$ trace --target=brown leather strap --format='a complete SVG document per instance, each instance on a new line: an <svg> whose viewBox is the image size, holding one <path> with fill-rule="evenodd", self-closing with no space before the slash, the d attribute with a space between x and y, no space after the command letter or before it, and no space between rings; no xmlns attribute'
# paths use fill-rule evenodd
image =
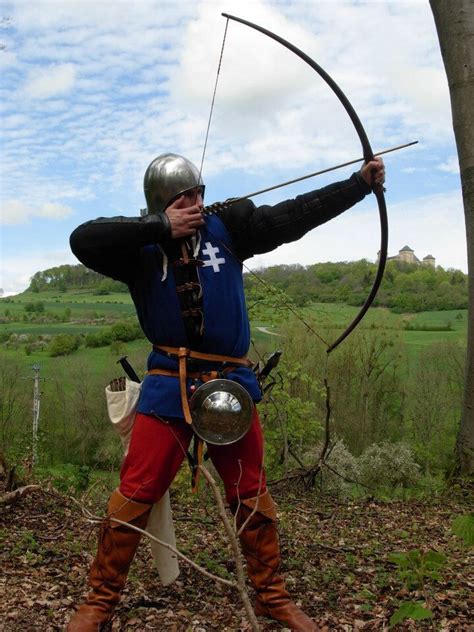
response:
<svg viewBox="0 0 474 632"><path fill-rule="evenodd" d="M244 366L251 367L251 361L246 356L237 358L236 357L214 354L208 354L191 350L181 347L182 348L177 348L160 345L154 345L154 349L161 351L179 358L183 350L188 358L212 362L227 363L239 366Z"/></svg>
<svg viewBox="0 0 474 632"><path fill-rule="evenodd" d="M174 348L176 347L160 346L155 346L152 348L165 352L166 354L176 356L179 364L179 372L162 369L153 369L148 372L148 375L163 375L177 377L179 378L181 401L185 420L188 424L192 425L192 418L187 393L186 382L187 376L205 381L217 378L220 374L217 372L187 373L187 360L188 358L212 362L227 363L236 366L250 366L252 362L246 357L238 358L214 354L209 354L193 351L184 347ZM226 367L223 372L229 372L233 367ZM208 377L214 373L215 377Z"/></svg>
<svg viewBox="0 0 474 632"><path fill-rule="evenodd" d="M201 295L201 291L202 289L199 283L193 282L187 282L175 288L178 293L188 292L194 290L199 290L199 295Z"/></svg>
<svg viewBox="0 0 474 632"><path fill-rule="evenodd" d="M277 519L277 511L276 504L267 489L258 496L252 498L242 499L241 504L246 506L252 510L257 511L265 516L275 522Z"/></svg>
<svg viewBox="0 0 474 632"><path fill-rule="evenodd" d="M224 373L229 372L232 368L221 371L190 372L187 372L186 374L188 378L197 379L203 382L206 382L213 379L218 379ZM179 377L179 371L163 369L152 369L146 373L149 375L159 375L173 377Z"/></svg>
<svg viewBox="0 0 474 632"><path fill-rule="evenodd" d="M187 366L186 362L187 354L187 349L183 347L179 349L179 373L180 389L182 406L185 419L188 424L192 424L192 419L187 395L186 382L186 378Z"/></svg>

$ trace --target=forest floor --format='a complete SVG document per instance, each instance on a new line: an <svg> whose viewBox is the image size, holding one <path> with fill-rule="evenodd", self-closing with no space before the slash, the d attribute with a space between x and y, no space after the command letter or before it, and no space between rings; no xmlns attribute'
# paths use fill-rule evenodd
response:
<svg viewBox="0 0 474 632"><path fill-rule="evenodd" d="M473 511L472 494L459 490L428 501L381 502L376 500L343 501L313 494L300 497L298 501L278 496L283 566L289 590L297 601L325 632L336 631L389 630L391 616L406 602L416 602L431 611L433 618L418 621L406 620L392 630L474 630L474 598L473 556L451 529L455 518ZM86 591L86 574L95 550L96 532L69 497L45 487L26 494L11 504L0 505L0 631L5 632L62 631ZM112 630L190 632L251 630L237 593L214 582L182 563L180 576L174 584L165 588L160 584L156 570L152 568L148 544L142 545L132 567L129 580L111 626ZM178 543L182 551L211 570L230 578L235 566L224 538L223 529L209 495L204 492L200 499L182 502L182 495L173 494L173 507ZM421 554L408 577L419 586L407 588L395 564L389 560L390 554L416 550ZM105 506L106 496L103 490L88 497L87 506L97 514ZM284 629L266 619L260 619L263 631ZM428 568L430 558L437 568ZM433 555L429 551L441 553L446 557Z"/></svg>

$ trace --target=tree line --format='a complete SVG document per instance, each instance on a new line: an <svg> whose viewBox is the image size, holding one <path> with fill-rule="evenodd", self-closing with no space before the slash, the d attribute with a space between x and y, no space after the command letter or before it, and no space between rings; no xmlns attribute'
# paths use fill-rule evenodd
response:
<svg viewBox="0 0 474 632"><path fill-rule="evenodd" d="M258 270L258 275L266 283L283 292L297 306L301 307L313 302L342 303L354 306L362 305L370 291L376 272L376 265L366 260L353 262L318 263L309 266L295 265L280 265ZM468 304L468 277L462 271L437 267L423 266L390 261L387 265L383 281L373 305L387 307L398 313L439 310L466 309ZM246 295L254 302L260 299L266 289L253 275L245 274Z"/></svg>
<svg viewBox="0 0 474 632"><path fill-rule="evenodd" d="M353 262L329 262L303 266L298 264L274 266L258 270L258 275L268 284L283 292L297 306L303 306L312 302L342 303L354 306L362 305L370 290L376 273L376 265L366 260ZM422 266L391 261L387 265L384 278L374 305L387 307L399 313L438 310L466 309L468 304L468 277L461 271L453 269L445 270L441 267ZM65 292L76 289L87 289L96 294L106 294L110 292L128 292L124 284L105 277L80 264L76 265L66 264L34 273L28 290L37 293L53 289ZM246 273L244 277L247 295L251 301L258 301L262 293L262 285L252 274Z"/></svg>
<svg viewBox="0 0 474 632"><path fill-rule="evenodd" d="M92 270L81 264L73 265L65 264L36 272L30 280L30 284L27 290L36 293L54 289L63 292L76 289L89 289L97 294L111 292L128 292L126 285L108 278Z"/></svg>

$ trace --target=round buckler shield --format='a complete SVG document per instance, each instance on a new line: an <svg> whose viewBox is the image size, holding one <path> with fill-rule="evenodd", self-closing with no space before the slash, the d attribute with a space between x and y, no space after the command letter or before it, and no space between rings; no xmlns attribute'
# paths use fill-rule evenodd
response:
<svg viewBox="0 0 474 632"><path fill-rule="evenodd" d="M193 421L192 426L196 434L209 444L222 445L232 444L242 438L249 431L252 421L254 404L248 392L238 383L225 379L214 379L203 384L195 391L190 400L190 408Z"/></svg>

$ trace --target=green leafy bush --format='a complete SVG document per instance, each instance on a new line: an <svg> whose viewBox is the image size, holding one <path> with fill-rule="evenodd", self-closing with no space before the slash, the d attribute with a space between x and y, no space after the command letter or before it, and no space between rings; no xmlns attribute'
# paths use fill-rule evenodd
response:
<svg viewBox="0 0 474 632"><path fill-rule="evenodd" d="M33 301L31 302L27 302L24 306L24 310L29 313L43 313L45 310L45 306L43 301Z"/></svg>
<svg viewBox="0 0 474 632"><path fill-rule="evenodd" d="M390 619L390 628L409 619L415 620L415 621L432 618L433 614L431 610L425 608L423 602L414 602L408 601L401 604L401 605L393 614Z"/></svg>
<svg viewBox="0 0 474 632"><path fill-rule="evenodd" d="M53 477L53 485L59 490L66 493L70 491L71 489L77 491L85 491L88 487L90 483L91 468L86 465L75 465L70 463L66 463L61 466L60 470Z"/></svg>
<svg viewBox="0 0 474 632"><path fill-rule="evenodd" d="M112 342L112 336L110 330L104 330L94 333L90 333L86 335L85 339L85 343L86 347L91 348L96 348L100 347L107 346Z"/></svg>
<svg viewBox="0 0 474 632"><path fill-rule="evenodd" d="M125 322L118 322L111 327L94 333L87 334L85 338L85 343L86 347L93 348L107 346L115 342L121 343L128 342L144 337L142 331L138 324Z"/></svg>
<svg viewBox="0 0 474 632"><path fill-rule="evenodd" d="M117 341L127 342L135 340L141 338L143 334L138 324L132 323L120 322L112 326L110 331L112 340Z"/></svg>
<svg viewBox="0 0 474 632"><path fill-rule="evenodd" d="M53 338L48 348L50 356L55 357L69 355L75 352L79 348L80 344L80 337L78 336L66 334L59 334Z"/></svg>
<svg viewBox="0 0 474 632"><path fill-rule="evenodd" d="M357 481L359 478L359 468L357 460L351 453L342 441L337 441L329 452L321 471L321 479L324 490L334 494L342 494L345 492L349 492L353 484L349 481ZM315 449L305 455L305 460L314 463L320 455L322 448L322 444L318 444Z"/></svg>

